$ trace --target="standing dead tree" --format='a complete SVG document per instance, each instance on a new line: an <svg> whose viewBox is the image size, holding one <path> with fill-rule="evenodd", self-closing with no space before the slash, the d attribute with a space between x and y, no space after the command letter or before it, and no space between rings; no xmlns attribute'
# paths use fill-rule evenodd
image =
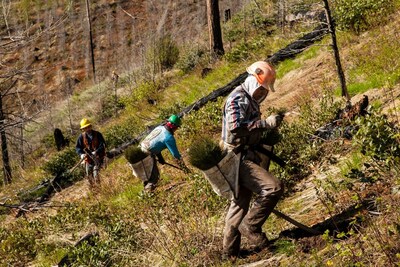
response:
<svg viewBox="0 0 400 267"><path fill-rule="evenodd" d="M19 136L13 135L13 131L17 129L21 129L25 123L31 121L36 114L32 113L28 116L25 110L29 109L33 102L29 103L25 103L29 105L27 106L20 101L20 105L16 104L15 99L22 93L17 90L19 79L20 81L23 77L19 76L27 73L23 72L17 72L7 75L0 75L0 128L1 148L3 168L3 183L7 184L11 183L12 179L10 152L8 141L9 138L20 139L18 143L20 145L24 143L23 135ZM24 160L24 155L21 155L21 159ZM25 153L24 152L21 148L21 153ZM22 166L23 162L21 162Z"/></svg>
<svg viewBox="0 0 400 267"><path fill-rule="evenodd" d="M95 65L94 46L92 33L92 30L91 17L89 0L86 0L86 7L88 24L89 34L90 53L91 57L92 69L93 75L93 79L94 85L96 82L96 72Z"/></svg>
<svg viewBox="0 0 400 267"><path fill-rule="evenodd" d="M286 21L286 9L287 9L286 5L286 1L284 0L279 0L278 3L278 24L282 31L283 32L284 32Z"/></svg>
<svg viewBox="0 0 400 267"><path fill-rule="evenodd" d="M3 184L7 184L12 182L12 159L11 148L13 143L20 153L20 163L23 167L25 159L25 153L23 146L26 141L23 134L25 125L29 122L33 122L35 117L42 111L43 107L39 98L44 97L40 92L29 92L28 88L32 80L33 74L40 70L33 68L35 58L23 53L24 49L33 47L38 39L45 34L50 35L56 30L60 22L66 19L65 15L57 21L51 22L47 28L35 31L29 26L23 31L18 30L18 25L8 25L9 35L6 39L0 39L0 107L0 133L3 171ZM2 1L3 10L5 5L8 1ZM3 14L3 17L7 17L10 11L7 11L7 16Z"/></svg>
<svg viewBox="0 0 400 267"><path fill-rule="evenodd" d="M329 31L331 35L332 43L332 48L334 52L336 66L341 86L341 95L347 99L349 102L350 98L346 84L344 72L341 63L339 51L336 38L336 34L334 22L331 15L331 11L329 5L328 0L323 0Z"/></svg>
<svg viewBox="0 0 400 267"><path fill-rule="evenodd" d="M114 115L117 116L118 108L118 101L117 88L119 76L115 70L113 70L112 73L111 78L113 86L114 92Z"/></svg>
<svg viewBox="0 0 400 267"><path fill-rule="evenodd" d="M7 184L11 183L12 178L11 167L10 161L6 134L6 115L3 108L3 94L4 93L0 92L0 126L1 148L2 153L3 169L3 184ZM5 91L9 90L5 87Z"/></svg>
<svg viewBox="0 0 400 267"><path fill-rule="evenodd" d="M10 15L11 5L11 0L2 0L1 4L2 10L3 19L5 24L8 35L8 39L9 37L11 40L11 33L8 21Z"/></svg>
<svg viewBox="0 0 400 267"><path fill-rule="evenodd" d="M220 22L219 7L219 1L217 0L207 0L207 13L209 33L210 45L210 51L213 56L217 56L218 57L224 54L224 51L222 37Z"/></svg>

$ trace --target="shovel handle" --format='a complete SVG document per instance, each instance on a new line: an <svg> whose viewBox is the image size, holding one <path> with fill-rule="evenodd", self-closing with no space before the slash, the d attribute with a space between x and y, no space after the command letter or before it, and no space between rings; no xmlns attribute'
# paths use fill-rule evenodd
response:
<svg viewBox="0 0 400 267"><path fill-rule="evenodd" d="M280 212L275 209L272 212L279 217L280 217L285 220L302 229L314 235L319 235L322 234L318 231L303 224L295 220L284 214Z"/></svg>

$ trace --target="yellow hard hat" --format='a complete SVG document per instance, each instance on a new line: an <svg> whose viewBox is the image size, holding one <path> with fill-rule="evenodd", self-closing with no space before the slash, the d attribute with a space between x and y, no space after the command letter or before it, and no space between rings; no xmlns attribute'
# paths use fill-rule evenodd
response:
<svg viewBox="0 0 400 267"><path fill-rule="evenodd" d="M259 84L261 84L264 88L269 89L273 92L275 92L274 88L274 84L276 76L276 73L274 67L268 63L264 61L257 61L250 66L246 69L249 74L251 74L256 77L257 80Z"/></svg>
<svg viewBox="0 0 400 267"><path fill-rule="evenodd" d="M80 129L87 128L85 127L91 126L91 125L90 121L86 118L83 118L80 123Z"/></svg>

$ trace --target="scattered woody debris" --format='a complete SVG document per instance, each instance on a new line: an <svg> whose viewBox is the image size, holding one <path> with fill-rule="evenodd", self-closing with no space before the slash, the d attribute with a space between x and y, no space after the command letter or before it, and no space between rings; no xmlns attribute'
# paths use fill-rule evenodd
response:
<svg viewBox="0 0 400 267"><path fill-rule="evenodd" d="M352 137L355 130L357 130L355 124L354 126L352 122L359 116L364 116L368 114L367 109L369 102L368 96L364 95L362 99L358 102L353 105L349 101L344 109L338 111L334 120L316 130L313 137L318 138L324 140L335 139L333 138L343 137L350 140Z"/></svg>

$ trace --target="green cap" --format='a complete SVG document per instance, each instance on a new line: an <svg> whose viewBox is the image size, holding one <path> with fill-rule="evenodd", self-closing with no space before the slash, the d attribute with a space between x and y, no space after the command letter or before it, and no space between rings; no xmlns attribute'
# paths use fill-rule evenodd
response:
<svg viewBox="0 0 400 267"><path fill-rule="evenodd" d="M180 117L174 114L170 116L168 120L170 122L175 125L179 127L180 125L181 127L181 121Z"/></svg>

